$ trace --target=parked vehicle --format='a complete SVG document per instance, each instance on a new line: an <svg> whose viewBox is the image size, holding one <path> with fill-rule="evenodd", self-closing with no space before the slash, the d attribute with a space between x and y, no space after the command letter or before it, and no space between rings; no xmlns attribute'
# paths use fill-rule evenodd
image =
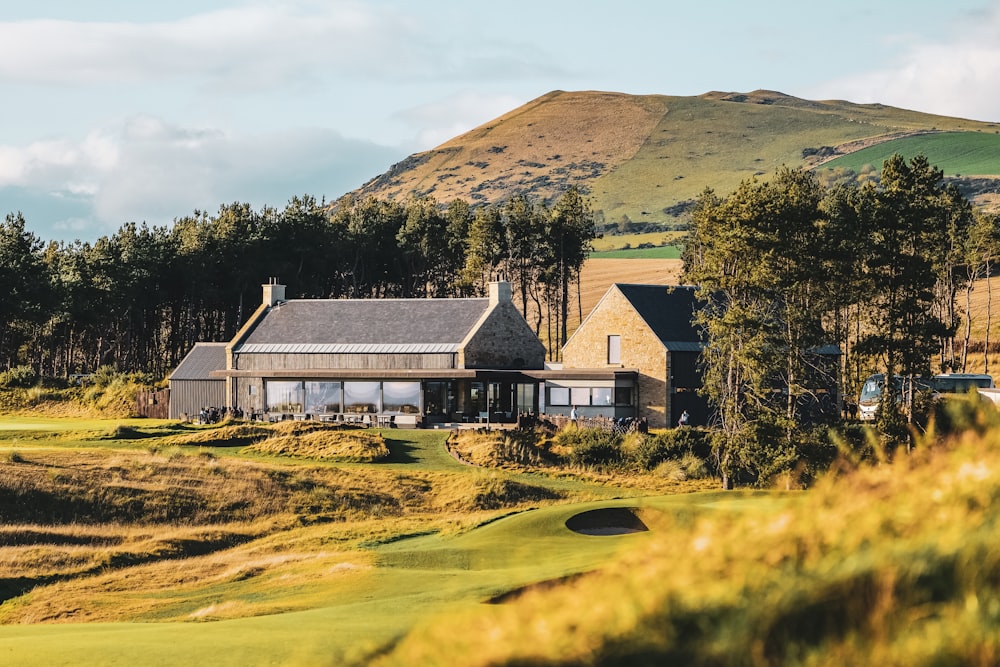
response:
<svg viewBox="0 0 1000 667"><path fill-rule="evenodd" d="M895 375L891 383L897 403L902 403L904 396L907 392L927 391L939 396L963 394L974 388L983 396L995 402L1000 402L1000 396L993 398L997 392L988 391L994 388L994 379L988 374L949 373L936 375L930 378L919 376L905 376ZM863 421L874 421L882 396L886 391L885 374L875 374L868 377L860 390L858 405L858 417Z"/></svg>

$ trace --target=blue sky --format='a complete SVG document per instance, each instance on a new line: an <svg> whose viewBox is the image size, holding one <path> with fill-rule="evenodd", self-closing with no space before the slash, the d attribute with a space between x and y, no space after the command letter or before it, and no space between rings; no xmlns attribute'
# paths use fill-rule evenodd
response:
<svg viewBox="0 0 1000 667"><path fill-rule="evenodd" d="M695 95L714 90L744 92L764 88L810 99L845 99L989 121L1000 121L1000 0L840 0L832 4L780 0L675 2L671 0L507 0L501 3L470 0L196 0L143 4L130 0L37 0L0 6L0 214L21 210L31 231L44 240L91 240L114 233L125 221L165 225L198 209L214 213L221 204L237 201L279 207L301 193L334 200L412 153L430 148L552 90L598 90L640 94Z"/></svg>

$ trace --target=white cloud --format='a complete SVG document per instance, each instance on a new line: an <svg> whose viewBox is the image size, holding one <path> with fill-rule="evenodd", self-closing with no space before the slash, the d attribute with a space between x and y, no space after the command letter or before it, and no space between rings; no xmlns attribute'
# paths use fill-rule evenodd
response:
<svg viewBox="0 0 1000 667"><path fill-rule="evenodd" d="M464 92L434 102L400 111L395 114L396 118L418 129L417 142L421 150L432 148L520 106L528 101L508 95L493 95L470 92Z"/></svg>
<svg viewBox="0 0 1000 667"><path fill-rule="evenodd" d="M500 43L486 48L482 39L452 35L420 22L420 11L400 12L379 4L347 1L314 2L259 3L202 13L172 21L150 22L87 22L45 19L0 23L0 82L80 87L87 85L142 85L185 80L220 90L258 92L264 88L319 84L335 76L355 81L380 80L402 82L418 79L467 78L488 79L541 72L523 45ZM484 60L476 60L488 48Z"/></svg>
<svg viewBox="0 0 1000 667"><path fill-rule="evenodd" d="M233 135L217 129L179 127L147 114L126 119L119 127L92 133L78 144L65 141L32 144L25 148L0 147L0 190L8 200L17 195L41 211L45 199L57 213L37 219L25 216L43 238L80 233L86 240L115 232L123 223L133 221L164 225L195 210L215 211L219 205L233 201L248 202L255 206L283 206L292 196L306 194L334 199L362 184L358 172L373 177L404 157L399 152L367 142L346 139L334 131L319 129L284 130L254 135Z"/></svg>
<svg viewBox="0 0 1000 667"><path fill-rule="evenodd" d="M931 113L988 121L1000 121L1000 88L995 84L1000 78L1000 42L996 37L1000 32L1000 4L995 4L990 11L980 13L960 26L954 37L946 41L909 40L901 56L884 66L865 73L838 79L817 87L818 96L842 98L858 102L879 102L894 106Z"/></svg>

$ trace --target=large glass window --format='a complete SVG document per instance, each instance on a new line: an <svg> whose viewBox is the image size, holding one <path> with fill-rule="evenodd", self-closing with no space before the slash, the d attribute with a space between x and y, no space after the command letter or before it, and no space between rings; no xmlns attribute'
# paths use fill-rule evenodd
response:
<svg viewBox="0 0 1000 667"><path fill-rule="evenodd" d="M382 394L383 408L381 412L395 414L418 414L420 410L420 382L383 382L382 387Z"/></svg>
<svg viewBox="0 0 1000 667"><path fill-rule="evenodd" d="M561 387L551 387L549 390L549 404L555 406L564 406L569 405L570 399L570 392L569 388Z"/></svg>
<svg viewBox="0 0 1000 667"><path fill-rule="evenodd" d="M342 395L340 382L305 382L305 398L306 412L312 414L326 414L342 412L341 400Z"/></svg>
<svg viewBox="0 0 1000 667"><path fill-rule="evenodd" d="M268 412L293 413L304 413L304 396L302 381L267 381L265 385L266 403Z"/></svg>
<svg viewBox="0 0 1000 667"><path fill-rule="evenodd" d="M474 414L485 412L487 410L486 391L486 387L484 383L476 381L471 383L470 404L471 412Z"/></svg>
<svg viewBox="0 0 1000 667"><path fill-rule="evenodd" d="M449 415L457 409L457 402L455 386L453 382L439 381L429 381L424 383L424 412L428 415Z"/></svg>
<svg viewBox="0 0 1000 667"><path fill-rule="evenodd" d="M614 389L610 387L604 388L599 387L591 389L592 399L592 405L599 406L610 406L614 404Z"/></svg>
<svg viewBox="0 0 1000 667"><path fill-rule="evenodd" d="M573 387L571 390L571 401L573 405L590 405L591 389L586 387Z"/></svg>
<svg viewBox="0 0 1000 667"><path fill-rule="evenodd" d="M530 414L535 412L535 398L537 387L535 384L516 384L516 406L518 414Z"/></svg>
<svg viewBox="0 0 1000 667"><path fill-rule="evenodd" d="M615 406L629 406L633 405L632 396L632 387L615 387L614 391L615 399Z"/></svg>
<svg viewBox="0 0 1000 667"><path fill-rule="evenodd" d="M380 412L380 382L345 382L343 386L344 408L344 413L362 414L366 413L371 414Z"/></svg>

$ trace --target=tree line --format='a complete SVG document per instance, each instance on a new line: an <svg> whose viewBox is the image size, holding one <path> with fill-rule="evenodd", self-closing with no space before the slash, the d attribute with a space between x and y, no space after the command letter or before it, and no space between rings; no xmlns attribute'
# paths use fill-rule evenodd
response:
<svg viewBox="0 0 1000 667"><path fill-rule="evenodd" d="M723 474L742 471L764 476L798 458L811 422L804 416L825 373L841 373L836 382L849 397L868 373L883 372L886 377L927 375L933 370L967 372L971 332L971 293L976 280L990 275L1000 249L999 218L977 210L921 155L908 162L897 154L885 162L877 181L824 188L812 172L783 168L769 181L748 180L726 198L706 189L692 212L692 230L684 254L685 281L696 284L705 306L697 318L708 339L703 358L706 394L717 411L718 424L717 453ZM901 406L883 400L878 425L889 440L904 439L913 416L910 404ZM824 369L815 351L825 346L839 346L843 363ZM989 372L989 352L987 344L982 371Z"/></svg>
<svg viewBox="0 0 1000 667"><path fill-rule="evenodd" d="M332 208L308 195L291 199L283 210L268 206L256 211L247 203L223 204L214 216L199 210L164 227L130 223L94 242L45 242L27 229L22 213L10 213L0 227L0 277L6 293L0 303L0 368L30 367L38 376L58 378L110 366L123 373L144 373L160 379L173 369L197 341L229 341L261 301L261 284L275 276L287 285L290 298L464 297L484 295L489 280L510 280L523 312L554 356L566 339L568 314L583 263L594 239L594 217L582 193L573 187L551 204L517 196L503 203L475 207L459 199L443 206L429 199L416 198L403 202L375 198L345 199Z"/></svg>

